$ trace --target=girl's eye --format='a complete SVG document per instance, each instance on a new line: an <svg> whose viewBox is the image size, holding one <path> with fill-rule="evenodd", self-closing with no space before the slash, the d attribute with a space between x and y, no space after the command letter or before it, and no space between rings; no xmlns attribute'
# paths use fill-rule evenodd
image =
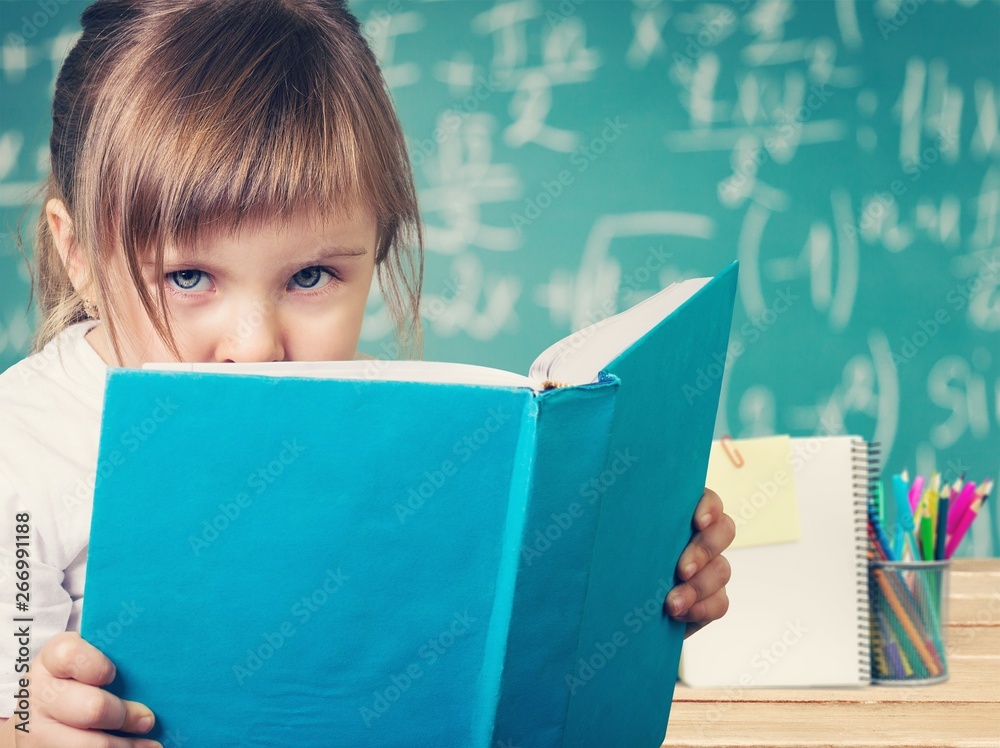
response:
<svg viewBox="0 0 1000 748"><path fill-rule="evenodd" d="M182 270L170 272L165 275L168 281L172 283L175 288L186 291L208 290L207 289L198 287L202 280L208 280L208 275L201 270Z"/></svg>
<svg viewBox="0 0 1000 748"><path fill-rule="evenodd" d="M313 266L301 270L292 276L290 283L302 289L315 289L324 287L335 277L333 272L325 268L317 266Z"/></svg>

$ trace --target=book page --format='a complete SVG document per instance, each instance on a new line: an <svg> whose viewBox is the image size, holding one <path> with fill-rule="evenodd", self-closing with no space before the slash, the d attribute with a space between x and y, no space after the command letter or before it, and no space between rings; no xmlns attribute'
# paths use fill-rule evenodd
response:
<svg viewBox="0 0 1000 748"><path fill-rule="evenodd" d="M379 381L415 381L419 382L526 388L540 389L540 383L518 374L494 368L446 362L371 359L355 361L301 361L245 363L147 363L142 368L151 370L271 376L281 376Z"/></svg>
<svg viewBox="0 0 1000 748"><path fill-rule="evenodd" d="M679 307L705 285L711 278L696 278L672 284L664 289L627 310L606 318L575 332L552 345L537 357L530 368L529 377L539 381L550 380L572 384L584 384L597 381L600 371Z"/></svg>

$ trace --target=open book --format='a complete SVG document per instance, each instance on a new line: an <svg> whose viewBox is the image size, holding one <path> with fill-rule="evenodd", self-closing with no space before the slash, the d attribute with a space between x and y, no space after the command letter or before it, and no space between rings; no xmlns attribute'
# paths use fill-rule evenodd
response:
<svg viewBox="0 0 1000 748"><path fill-rule="evenodd" d="M735 263L714 278L683 282L617 316L565 338L540 356L529 377L455 364L374 361L170 366L159 370L109 369L99 451L103 471L95 493L82 632L118 666L112 691L150 705L158 717L152 737L189 736L197 745L489 746L659 745L664 736L685 626L661 609L679 554L690 538L692 512L702 493L721 382L703 375L727 350L736 285Z"/></svg>

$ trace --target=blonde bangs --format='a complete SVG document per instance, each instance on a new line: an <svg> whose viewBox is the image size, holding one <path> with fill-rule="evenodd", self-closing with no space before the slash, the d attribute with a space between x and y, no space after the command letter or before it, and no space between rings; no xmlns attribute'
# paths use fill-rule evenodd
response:
<svg viewBox="0 0 1000 748"><path fill-rule="evenodd" d="M422 272L422 241L415 193L403 136L373 56L345 40L343 30L311 3L221 3L212 23L205 23L203 5L182 2L134 20L129 53L122 55L97 94L79 158L72 192L78 196L97 196L73 206L78 238L91 248L91 271L106 306L113 303L115 281L102 272L108 253L123 250L131 281L159 334L176 353L161 286L154 300L143 279L141 264L152 261L162 275L164 249L169 246L194 247L214 235L241 232L264 222L289 222L307 213L318 218L364 209L375 219L378 229L376 256L379 283L405 348L420 347L418 311ZM107 316L112 341L117 341L112 314Z"/></svg>

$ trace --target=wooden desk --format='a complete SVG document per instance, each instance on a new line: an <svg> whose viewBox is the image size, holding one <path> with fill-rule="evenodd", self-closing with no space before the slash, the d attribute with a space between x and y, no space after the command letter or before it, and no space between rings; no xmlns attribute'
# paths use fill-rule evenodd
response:
<svg viewBox="0 0 1000 748"><path fill-rule="evenodd" d="M950 672L949 680L937 685L918 687L869 687L854 689L696 689L677 684L664 746L671 748L693 747L836 746L894 748L954 747L959 748L1000 748L1000 559L955 560L952 565L946 650Z"/></svg>

